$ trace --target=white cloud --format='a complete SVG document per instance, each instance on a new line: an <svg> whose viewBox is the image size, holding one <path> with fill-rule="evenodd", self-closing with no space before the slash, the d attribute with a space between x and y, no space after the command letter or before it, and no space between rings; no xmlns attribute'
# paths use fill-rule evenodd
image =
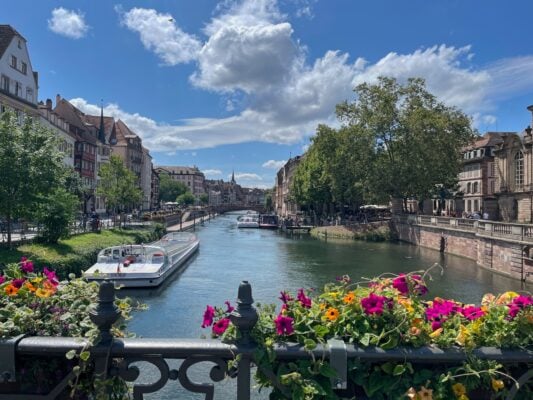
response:
<svg viewBox="0 0 533 400"><path fill-rule="evenodd" d="M60 7L52 10L52 16L48 21L48 28L55 33L68 37L68 38L79 39L85 36L89 29L89 27L85 22L83 13L79 11L77 12L68 10L62 7Z"/></svg>
<svg viewBox="0 0 533 400"><path fill-rule="evenodd" d="M266 168L271 169L279 170L281 168L285 165L287 161L285 160L276 161L274 160L269 160L262 164L262 167Z"/></svg>
<svg viewBox="0 0 533 400"><path fill-rule="evenodd" d="M257 174L253 173L235 173L235 180L248 181L261 181L263 180L262 177ZM227 176L230 178L231 176L232 175Z"/></svg>
<svg viewBox="0 0 533 400"><path fill-rule="evenodd" d="M222 171L217 169L206 169L208 170L203 170L204 175L209 177L220 176L222 175Z"/></svg>
<svg viewBox="0 0 533 400"><path fill-rule="evenodd" d="M179 28L170 14L163 13L159 13L155 10L151 9L134 8L124 13L121 8L117 6L116 10L120 13L121 23L129 29L140 34L141 41L146 49L154 51L167 65L176 65L180 63L186 63L196 59L201 47L201 42L193 35L188 34L184 32Z"/></svg>

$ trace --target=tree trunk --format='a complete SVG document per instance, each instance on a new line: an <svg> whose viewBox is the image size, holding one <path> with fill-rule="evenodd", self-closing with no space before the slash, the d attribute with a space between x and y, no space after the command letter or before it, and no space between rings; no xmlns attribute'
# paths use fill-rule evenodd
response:
<svg viewBox="0 0 533 400"><path fill-rule="evenodd" d="M11 240L12 222L11 216L9 213L6 217L7 227L7 238L8 248L11 249Z"/></svg>

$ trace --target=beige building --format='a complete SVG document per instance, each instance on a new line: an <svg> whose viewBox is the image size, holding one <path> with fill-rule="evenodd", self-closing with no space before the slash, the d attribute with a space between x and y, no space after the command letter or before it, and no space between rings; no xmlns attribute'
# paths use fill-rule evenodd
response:
<svg viewBox="0 0 533 400"><path fill-rule="evenodd" d="M290 217L295 215L300 209L299 205L292 199L291 192L291 188L293 180L293 176L296 169L301 160L301 156L297 156L289 159L287 162L278 172L276 178L276 182L274 196L274 208L277 215L281 217Z"/></svg>
<svg viewBox="0 0 533 400"><path fill-rule="evenodd" d="M160 174L164 173L170 176L174 180L182 183L187 186L193 195L198 198L201 195L205 193L205 177L203 173L195 166L191 167L181 166L159 166L155 168L157 173Z"/></svg>
<svg viewBox="0 0 533 400"><path fill-rule="evenodd" d="M63 160L64 164L73 168L74 168L74 150L76 142L76 138L73 134L69 132L69 123L52 110L52 102L49 98L45 104L39 104L38 109L40 116L39 121L41 125L50 130L53 131L60 140L59 149L64 155Z"/></svg>

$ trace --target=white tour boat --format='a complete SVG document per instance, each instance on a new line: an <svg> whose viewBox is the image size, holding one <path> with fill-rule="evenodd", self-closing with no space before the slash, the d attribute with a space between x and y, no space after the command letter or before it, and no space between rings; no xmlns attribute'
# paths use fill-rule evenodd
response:
<svg viewBox="0 0 533 400"><path fill-rule="evenodd" d="M259 215L249 214L245 214L247 215L240 216L237 220L237 227L240 228L259 228Z"/></svg>
<svg viewBox="0 0 533 400"><path fill-rule="evenodd" d="M108 247L99 252L96 264L84 272L84 277L92 281L100 281L108 279L123 287L154 287L159 285L182 266L191 255L199 249L199 240L195 234L187 232L174 232L165 235L158 241L145 245L125 245Z"/></svg>

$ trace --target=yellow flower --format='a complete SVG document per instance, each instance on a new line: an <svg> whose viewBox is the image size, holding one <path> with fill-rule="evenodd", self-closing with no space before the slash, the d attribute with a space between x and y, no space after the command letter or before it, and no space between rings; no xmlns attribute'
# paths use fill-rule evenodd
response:
<svg viewBox="0 0 533 400"><path fill-rule="evenodd" d="M466 390L465 386L461 383L457 383L453 385L452 384L452 389L455 395L458 397L466 394Z"/></svg>
<svg viewBox="0 0 533 400"><path fill-rule="evenodd" d="M331 298L336 299L339 294L339 292L330 292L328 293Z"/></svg>
<svg viewBox="0 0 533 400"><path fill-rule="evenodd" d="M488 293L484 295L481 301L481 303L483 306L487 306L494 302L495 298L495 297L492 293Z"/></svg>
<svg viewBox="0 0 533 400"><path fill-rule="evenodd" d="M326 315L327 319L328 319L331 321L335 321L339 316L339 311L335 308L331 307L327 310Z"/></svg>
<svg viewBox="0 0 533 400"><path fill-rule="evenodd" d="M326 304L324 303L320 303L319 306L319 308L321 311L325 310L326 306Z"/></svg>
<svg viewBox="0 0 533 400"><path fill-rule="evenodd" d="M343 300L346 304L350 304L354 302L355 296L354 292L350 292L345 295Z"/></svg>
<svg viewBox="0 0 533 400"><path fill-rule="evenodd" d="M36 290L35 295L40 298L45 298L50 297L52 293L50 291L40 288Z"/></svg>
<svg viewBox="0 0 533 400"><path fill-rule="evenodd" d="M420 390L417 393L418 397L422 400L431 400L433 399L432 394L433 390L431 389L425 388L427 387L422 386Z"/></svg>
<svg viewBox="0 0 533 400"><path fill-rule="evenodd" d="M412 335L417 336L421 333L421 329L416 326L412 326L411 328L410 326L409 333Z"/></svg>
<svg viewBox="0 0 533 400"><path fill-rule="evenodd" d="M459 398L456 399L461 400L469 400L469 397L465 394L463 394L457 397Z"/></svg>
<svg viewBox="0 0 533 400"><path fill-rule="evenodd" d="M433 339L436 338L440 336L443 330L443 328L439 328L437 329L428 335Z"/></svg>
<svg viewBox="0 0 533 400"><path fill-rule="evenodd" d="M460 331L455 340L458 345L464 346L468 340L470 336L470 332L469 331L464 325L460 325Z"/></svg>
<svg viewBox="0 0 533 400"><path fill-rule="evenodd" d="M409 399L413 399L413 400L417 398L417 394L415 389L413 388L415 387L411 387L406 393L406 395Z"/></svg>
<svg viewBox="0 0 533 400"><path fill-rule="evenodd" d="M520 296L518 294L518 293L510 291L508 291L499 296L497 300L496 299L496 304L500 305L505 304L507 304L511 302L513 298Z"/></svg>
<svg viewBox="0 0 533 400"><path fill-rule="evenodd" d="M42 277L36 277L32 279L31 282L35 284L37 284L41 283L44 278Z"/></svg>
<svg viewBox="0 0 533 400"><path fill-rule="evenodd" d="M35 286L34 286L28 281L26 281L24 285L30 292L35 292L36 290Z"/></svg>
<svg viewBox="0 0 533 400"><path fill-rule="evenodd" d="M413 308L411 299L399 297L397 301L401 305L410 313L412 313L414 312L414 308Z"/></svg>
<svg viewBox="0 0 533 400"><path fill-rule="evenodd" d="M11 284L4 288L5 293L9 296L15 296L17 293L19 289L17 288Z"/></svg>
<svg viewBox="0 0 533 400"><path fill-rule="evenodd" d="M496 392L504 388L505 386L503 381L501 380L491 379L491 385L494 391L496 391Z"/></svg>
<svg viewBox="0 0 533 400"><path fill-rule="evenodd" d="M483 323L481 319L477 319L470 324L470 328L472 332L473 333L479 335L481 331L481 326L482 328Z"/></svg>

